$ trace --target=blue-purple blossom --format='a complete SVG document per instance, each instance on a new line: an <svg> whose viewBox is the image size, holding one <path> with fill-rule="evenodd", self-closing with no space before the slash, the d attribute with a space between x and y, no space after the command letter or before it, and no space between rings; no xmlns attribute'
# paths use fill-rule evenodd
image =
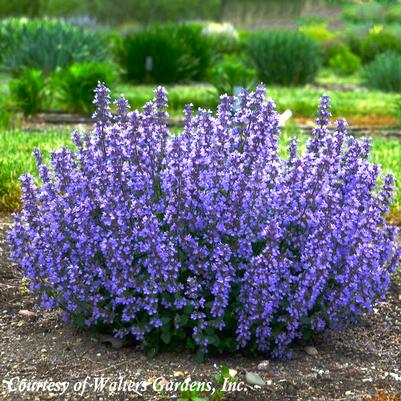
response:
<svg viewBox="0 0 401 401"><path fill-rule="evenodd" d="M341 325L370 310L375 302L383 298L400 257L400 249L396 245L396 229L387 225L383 215L388 211L394 188L394 177L382 175L379 167L370 162L370 140L349 137L345 120L337 121L334 133L329 132L330 105L328 96L322 97L315 129L303 155L295 139L290 142L287 159L280 157L278 144L280 132L275 104L265 100L265 89L261 84L253 93L243 92L237 98L223 95L216 114L200 108L194 115L191 105L185 109L185 127L179 135L172 135L167 126L167 92L157 87L155 98L140 110L130 112L128 102L121 96L116 102L116 115L111 114L109 91L101 82L96 90L93 132L73 133L74 150L64 148L52 153L49 166L44 164L39 150L35 150L40 180L27 175L21 177L23 209L15 217L15 224L10 236L13 256L30 280L31 290L38 293L44 307L61 307L68 317L82 317L87 326L100 325L112 327L116 336L133 335L139 342L166 324L166 315L175 314L172 331L184 326L199 348L206 351L215 340L209 334L235 335L238 348L251 346L279 357L286 355L289 345L308 331L318 332ZM182 323L184 313L189 316L190 323Z"/></svg>

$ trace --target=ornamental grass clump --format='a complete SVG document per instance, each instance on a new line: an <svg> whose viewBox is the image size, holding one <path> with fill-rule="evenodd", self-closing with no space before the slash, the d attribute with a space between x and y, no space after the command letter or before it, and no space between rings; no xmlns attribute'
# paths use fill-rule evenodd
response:
<svg viewBox="0 0 401 401"><path fill-rule="evenodd" d="M131 111L123 96L116 101L116 114L111 114L109 90L100 83L95 95L94 131L73 135L74 150L64 148L52 153L50 165L44 164L40 151L35 151L41 182L28 175L21 176L23 209L17 214L10 237L13 256L29 279L31 290L39 294L43 307L64 309L65 316L77 323L121 337L133 337L152 355L160 349L196 349L200 357L207 351L232 351L236 348L269 353L278 357L287 356L292 342L329 328L340 328L371 309L374 303L383 298L400 256L396 243L396 229L387 225L384 216L391 202L394 180L391 175L381 176L380 167L369 162L370 143L368 139L357 140L348 135L346 121L338 120L334 133L329 133L329 98L322 96L316 127L304 153L300 154L296 140L291 141L287 159L279 156L279 124L274 102L265 100L265 89L261 85L252 94L245 91L236 98L223 95L216 115L200 108L195 114L189 105L185 111L185 127L179 135L172 135L167 127L166 90L158 87L154 100L146 104L141 111Z"/></svg>

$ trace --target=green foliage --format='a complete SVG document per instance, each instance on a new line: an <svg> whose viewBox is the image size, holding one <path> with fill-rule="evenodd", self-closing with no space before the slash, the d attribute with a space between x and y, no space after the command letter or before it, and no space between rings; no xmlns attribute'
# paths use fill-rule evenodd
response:
<svg viewBox="0 0 401 401"><path fill-rule="evenodd" d="M200 81L205 77L211 61L211 53L209 41L206 36L202 34L200 25L194 24L185 24L179 25L167 24L154 26L126 37L119 48L118 54L122 67L126 69L126 75L128 79L137 82L172 83L191 81Z"/></svg>
<svg viewBox="0 0 401 401"><path fill-rule="evenodd" d="M35 68L43 71L46 76L58 68L63 68L75 62L81 63L89 61L98 62L108 59L108 50L104 39L97 33L86 30L80 27L74 26L61 21L51 20L40 20L10 19L0 22L0 48L2 52L3 69L7 70L16 75L21 74L25 68Z"/></svg>
<svg viewBox="0 0 401 401"><path fill-rule="evenodd" d="M210 19L215 20L219 18L220 8L220 0L112 0L79 1L77 0L41 0L41 15L48 15L56 17L62 17L74 15L90 15L94 17L99 21L112 24L119 23L126 21L128 17L133 18L138 22L145 24L152 22L193 20L198 19Z"/></svg>
<svg viewBox="0 0 401 401"><path fill-rule="evenodd" d="M94 111L93 98L93 92L99 81L104 82L110 87L115 80L116 76L115 70L111 65L102 63L92 63L74 64L65 69L58 72L54 80L59 93L62 104L68 111L75 112L82 112L89 114Z"/></svg>
<svg viewBox="0 0 401 401"><path fill-rule="evenodd" d="M386 22L393 23L400 23L401 21L401 4L394 4L387 9L385 13L385 18Z"/></svg>
<svg viewBox="0 0 401 401"><path fill-rule="evenodd" d="M397 23L401 22L401 4L396 0L391 0L387 1L371 1L359 2L355 4L350 4L344 7L342 15L346 21L359 24L376 23Z"/></svg>
<svg viewBox="0 0 401 401"><path fill-rule="evenodd" d="M11 95L18 109L22 111L25 116L31 116L36 114L43 109L46 91L46 82L42 71L34 69L28 69L23 72L20 78L12 80L9 83Z"/></svg>
<svg viewBox="0 0 401 401"><path fill-rule="evenodd" d="M338 32L330 31L326 23L316 23L314 24L310 24L304 25L299 28L299 31L304 33L308 37L317 41L322 44L335 40L338 36Z"/></svg>
<svg viewBox="0 0 401 401"><path fill-rule="evenodd" d="M393 52L388 52L383 54L378 55L375 60L366 66L363 73L365 84L368 88L377 89L388 92L401 92L401 55Z"/></svg>
<svg viewBox="0 0 401 401"><path fill-rule="evenodd" d="M18 15L22 15L32 17L36 17L40 15L40 11L42 0L22 0L14 1L4 0L0 0L0 17L6 17Z"/></svg>
<svg viewBox="0 0 401 401"><path fill-rule="evenodd" d="M215 393L213 397L213 401L219 401L224 398L224 394L223 387L226 382L226 384L237 383L238 381L238 377L232 376L230 375L230 371L228 367L224 366L220 368L220 373L215 376L215 380L221 385L221 389L217 390Z"/></svg>
<svg viewBox="0 0 401 401"><path fill-rule="evenodd" d="M363 63L367 63L373 60L378 55L385 52L390 51L401 53L401 42L398 35L396 35L385 30L381 27L370 29L370 32L366 35L362 36L355 34L350 34L347 39L353 53L354 53L360 57Z"/></svg>
<svg viewBox="0 0 401 401"><path fill-rule="evenodd" d="M221 58L226 55L235 55L240 53L242 49L243 45L240 39L240 35L233 25L229 23L219 23L211 22L203 25L202 31L203 35L207 36L215 59Z"/></svg>
<svg viewBox="0 0 401 401"><path fill-rule="evenodd" d="M254 70L246 67L238 58L226 56L223 61L212 67L209 73L209 80L217 89L219 94L223 94L226 93L230 95L234 95L234 88L237 87L250 88L250 86L254 84L256 74Z"/></svg>
<svg viewBox="0 0 401 401"><path fill-rule="evenodd" d="M329 66L334 70L336 74L343 76L352 74L356 72L360 68L361 62L360 58L351 52L350 48L344 44L340 44L337 48L337 50L334 55L331 56L328 62Z"/></svg>
<svg viewBox="0 0 401 401"><path fill-rule="evenodd" d="M367 2L362 2L355 4L351 4L345 7L341 16L346 20L350 22L358 22L365 21L363 22L374 21L379 21L383 19L385 10L384 5L379 2L375 1L371 1Z"/></svg>
<svg viewBox="0 0 401 401"><path fill-rule="evenodd" d="M282 85L301 85L313 81L322 63L322 50L318 43L301 32L283 31L261 31L251 35L248 43L247 50L248 55L252 63L256 68L259 79L266 83L276 83Z"/></svg>

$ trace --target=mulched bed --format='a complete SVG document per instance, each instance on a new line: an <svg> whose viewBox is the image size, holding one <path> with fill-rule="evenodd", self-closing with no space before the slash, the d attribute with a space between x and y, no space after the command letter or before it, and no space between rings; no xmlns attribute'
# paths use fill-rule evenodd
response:
<svg viewBox="0 0 401 401"><path fill-rule="evenodd" d="M88 378L88 386L94 384L96 378L103 377L112 381L121 378L135 382L152 381L161 376L168 382L180 382L191 376L192 381L213 381L219 367L224 365L237 370L240 381L245 382L246 371L259 373L267 385L258 389L247 386L240 392L226 393L224 400L268 400L272 401L357 400L375 395L378 389L384 389L387 394L398 395L394 400L401 400L401 283L394 280L386 301L375 308L373 313L359 324L340 334L329 332L314 343L318 353L315 357L307 354L302 344L295 345L295 358L290 361L269 361L265 370L258 370L258 364L267 358L248 359L240 355L207 358L204 364L199 365L192 354L161 354L150 360L134 345L117 349L105 341L92 338L89 333L80 331L62 320L59 312L41 310L36 306L35 297L23 290L21 272L9 259L6 236L11 224L11 216L0 214L0 400L8 401L19 400L138 400L165 400L174 399L174 393L156 394L150 386L141 396L132 391L109 391L110 387L97 392L90 387L81 395L73 389L74 384ZM29 380L67 381L69 385L67 392L62 395L55 391L23 392L9 392L6 381L16 377ZM21 310L33 312L24 314Z"/></svg>

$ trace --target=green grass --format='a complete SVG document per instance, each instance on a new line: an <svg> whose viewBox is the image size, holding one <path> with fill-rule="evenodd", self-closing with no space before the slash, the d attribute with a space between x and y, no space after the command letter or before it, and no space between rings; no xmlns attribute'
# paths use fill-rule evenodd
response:
<svg viewBox="0 0 401 401"><path fill-rule="evenodd" d="M70 134L64 131L27 132L17 131L0 132L0 211L14 211L18 206L18 200L20 195L18 178L25 173L36 174L36 162L32 154L33 150L38 146L43 152L47 156L50 150L54 150L64 145L70 144Z"/></svg>
<svg viewBox="0 0 401 401"><path fill-rule="evenodd" d="M384 93L377 91L353 91L345 92L337 90L326 90L310 87L284 87L272 86L267 88L268 95L275 100L279 111L290 109L294 116L301 117L314 118L320 96L325 92L332 98L334 116L339 117L364 116L396 116L396 105L400 95ZM172 115L180 115L186 103L193 103L195 108L201 107L214 109L218 101L218 95L216 89L210 85L195 86L191 84L167 87L169 98L169 110ZM146 85L136 86L119 84L112 93L116 96L123 92L133 108L137 108L153 98L154 85Z"/></svg>
<svg viewBox="0 0 401 401"><path fill-rule="evenodd" d="M355 91L345 92L337 90L329 90L325 91L315 88L302 88L272 87L268 89L268 93L276 102L279 111L290 109L294 116L313 117L315 116L318 101L323 92L327 93L332 100L332 112L335 117L370 116L394 116L396 104L399 95L391 94L386 94L379 91Z"/></svg>
<svg viewBox="0 0 401 401"><path fill-rule="evenodd" d="M196 85L167 85L169 104L169 112L174 115L180 114L184 108L186 104L192 103L195 108L209 108L213 109L217 106L218 100L218 92L214 86L207 84ZM140 108L148 101L152 99L154 95L154 90L157 85L140 85L118 84L113 91L114 96L118 96L120 94L124 94L131 106L131 108Z"/></svg>
<svg viewBox="0 0 401 401"><path fill-rule="evenodd" d="M331 85L336 84L336 85L340 84L344 85L345 84L358 85L363 86L363 80L361 74L357 72L351 75L341 76L334 73L332 69L328 68L322 68L319 73L316 79L316 83L320 84Z"/></svg>
<svg viewBox="0 0 401 401"><path fill-rule="evenodd" d="M296 117L314 118L318 101L323 92L327 92L332 98L334 116L348 118L356 116L370 118L383 117L399 117L399 103L400 95L378 91L362 90L345 92L337 90L326 90L310 86L302 87L284 87L272 86L267 88L268 94L276 101L279 112L289 108ZM192 103L196 109L199 107L213 109L218 105L218 93L215 87L209 84L191 85L173 85L167 86L169 101L169 113L174 117L181 117L185 104ZM113 88L112 93L114 99L123 93L129 101L132 108L140 108L145 103L153 98L155 85L132 85L124 83L119 83ZM344 83L360 84L360 77L357 73L348 77L337 77L328 69L324 69L320 72L317 82L321 84ZM8 99L8 76L0 73L0 93L4 99ZM57 97L53 96L51 109L61 109L62 105Z"/></svg>
<svg viewBox="0 0 401 401"><path fill-rule="evenodd" d="M36 167L35 160L32 156L33 151L37 146L43 151L45 155L51 150L57 149L61 146L70 145L70 134L66 131L56 131L37 132L32 132L12 131L0 133L0 211L10 211L14 210L18 207L19 189L19 184L18 177L22 174L27 172L32 174L36 174ZM373 143L373 161L381 164L384 172L392 171L396 178L397 191L394 203L393 213L401 213L401 141L393 139L374 138ZM289 125L284 131L282 135L282 148L284 149L290 137L295 136L300 138L301 143L305 143L307 137L298 133L297 127ZM401 221L401 214L397 219Z"/></svg>

